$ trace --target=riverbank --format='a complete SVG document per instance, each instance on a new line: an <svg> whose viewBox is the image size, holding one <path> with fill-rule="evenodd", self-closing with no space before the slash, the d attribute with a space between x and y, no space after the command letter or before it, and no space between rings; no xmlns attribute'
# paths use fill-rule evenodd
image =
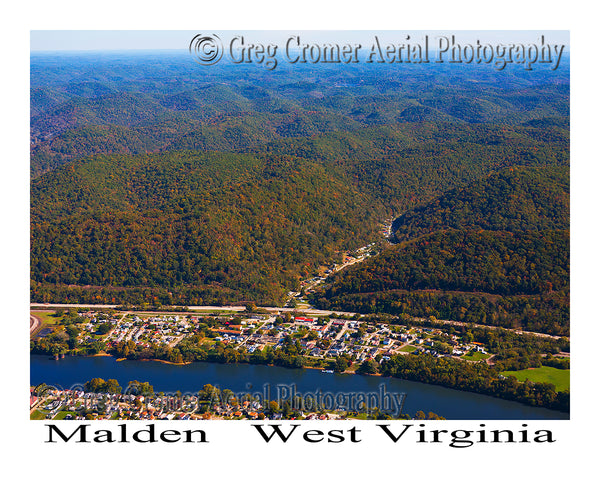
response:
<svg viewBox="0 0 600 480"><path fill-rule="evenodd" d="M496 386L491 392L479 391L474 388L462 388L439 381L436 377L424 378L414 372L410 375L386 375L379 372L367 374L361 374L355 371L335 372L339 375L395 379L413 381L429 385L433 385L454 390L461 392L478 394L483 396L517 402L537 408L546 408L557 411L568 412L568 403L569 393L559 392L561 402L554 404L538 404L537 397L521 396L520 391L529 391L522 382L518 382L507 390L507 382L497 377L492 378ZM248 362L225 362L211 361L210 359L189 361L182 363L176 363L161 359L127 359L123 357L116 357L105 352L88 357L114 357L116 362L130 361L155 362L176 367L182 367L198 363L223 364L239 366L246 365L262 365L269 368L284 368L290 370L307 370L326 372L330 368L303 365L299 367L272 364L260 364ZM477 378L469 378L468 384L463 379L457 378L461 385L473 386L477 384ZM533 390L547 390L546 385L536 383L537 387ZM431 367L431 375L435 375L435 363ZM435 361L427 357L423 359L428 362ZM566 409L564 399L566 394ZM545 397L541 397L543 402Z"/></svg>
<svg viewBox="0 0 600 480"><path fill-rule="evenodd" d="M187 365L174 365L162 362L131 360L118 361L113 356L89 357L67 357L59 361L48 361L48 355L31 355L31 385L37 385L43 383L67 388L72 385L83 384L91 378L115 379L122 385L128 385L130 381L149 382L157 391L196 394L204 385L209 384L229 389L237 394L270 395L273 400L291 398L297 394L343 394L383 395L397 393L406 394L404 408L405 412L430 411L448 419L459 420L510 420L569 419L569 414L485 395L391 377L365 375L337 374L324 374L316 369L296 369L253 364L229 364L202 362L194 362Z"/></svg>
<svg viewBox="0 0 600 480"><path fill-rule="evenodd" d="M101 352L96 354L90 355L85 355L82 357L113 357L118 362L128 360L126 357L116 357L109 353L105 352ZM193 362L181 362L183 363L172 362L160 359L139 359L139 361L153 361L171 365L179 366L188 365Z"/></svg>
<svg viewBox="0 0 600 480"><path fill-rule="evenodd" d="M152 361L159 362L165 364L177 366L182 366L190 364L194 362L180 362L182 363L172 362L160 359L142 359L139 361Z"/></svg>

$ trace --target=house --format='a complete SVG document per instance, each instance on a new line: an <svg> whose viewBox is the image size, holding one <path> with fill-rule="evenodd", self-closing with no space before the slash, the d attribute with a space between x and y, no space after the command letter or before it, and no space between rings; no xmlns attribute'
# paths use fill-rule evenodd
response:
<svg viewBox="0 0 600 480"><path fill-rule="evenodd" d="M305 325L312 325L316 319L304 317L295 317L294 319L296 323L299 323Z"/></svg>
<svg viewBox="0 0 600 480"><path fill-rule="evenodd" d="M241 335L241 331L239 330L229 328L229 329L220 328L218 329L212 329L213 332L223 334L227 336L237 336Z"/></svg>

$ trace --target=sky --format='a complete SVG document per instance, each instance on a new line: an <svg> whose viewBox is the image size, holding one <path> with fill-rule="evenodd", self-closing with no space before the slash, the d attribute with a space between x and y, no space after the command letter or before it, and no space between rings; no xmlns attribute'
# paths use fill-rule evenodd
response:
<svg viewBox="0 0 600 480"><path fill-rule="evenodd" d="M371 39L375 33L387 38L391 41L404 41L407 33L414 39L423 38L426 33L431 37L441 35L447 36L454 34L464 43L479 41L491 43L539 43L540 36L544 35L547 43L569 45L569 32L564 30L510 31L501 31L487 30L483 31L439 30L424 31L398 30L394 31L384 30L349 31L345 30L317 31L295 30L281 31L275 30L233 31L151 30L31 30L30 35L30 48L31 52L42 51L105 50L154 50L187 49L192 38L199 33L216 33L228 38L241 33L250 36L254 42L269 42L281 45L290 35L303 34L312 41L333 41L343 43Z"/></svg>

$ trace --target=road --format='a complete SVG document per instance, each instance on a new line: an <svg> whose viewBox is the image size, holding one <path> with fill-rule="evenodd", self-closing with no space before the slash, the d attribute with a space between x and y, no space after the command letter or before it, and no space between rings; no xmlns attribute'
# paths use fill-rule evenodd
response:
<svg viewBox="0 0 600 480"><path fill-rule="evenodd" d="M299 309L284 307L262 307L261 305L260 309L276 314L284 312L301 312L304 316L305 314L328 316L333 314L351 316L356 315L356 312L348 312L325 310L310 308ZM62 308L116 309L118 305L73 304L49 304L31 303L29 306L39 308L41 307L51 309ZM177 306L172 306L173 309L177 309L188 308L187 313L197 311L244 311L247 309L243 306L189 306L185 307ZM557 339L562 337L548 334L504 328L519 334L527 334L534 335L539 337ZM455 321L437 319L436 321L440 323L459 326L466 325L463 323ZM131 313L159 313L163 314L172 313L180 314L185 312L178 311L144 312L137 312L132 311ZM487 328L493 329L505 327L477 324L473 324L474 327ZM428 321L422 318L413 318L413 320L424 321Z"/></svg>
<svg viewBox="0 0 600 480"><path fill-rule="evenodd" d="M297 311L303 314L322 315L326 316L331 314L346 315L356 315L352 312L347 312L315 309L311 308L302 308L304 309L285 307L262 307L261 305L260 309L277 314L283 312L292 312ZM165 311L158 312L154 311L148 313L187 313L195 311L245 311L247 307L241 306L171 306L174 310L187 308L187 312L175 311L169 312ZM96 304L49 304L31 303L29 307L36 308L45 308L49 309L64 308L114 309L120 305Z"/></svg>
<svg viewBox="0 0 600 480"><path fill-rule="evenodd" d="M505 330L508 330L520 335L526 334L546 338L559 339L564 337L547 334L516 329L502 327L490 325L477 324L473 324L474 327L484 328L495 329L501 328ZM462 326L467 325L466 323L462 323L457 321L444 320L436 319L436 323L437 322L449 325ZM412 320L423 321L428 321L427 319L415 317L412 317Z"/></svg>
<svg viewBox="0 0 600 480"><path fill-rule="evenodd" d="M36 317L32 315L30 315L30 335L38 328L41 326L41 321Z"/></svg>

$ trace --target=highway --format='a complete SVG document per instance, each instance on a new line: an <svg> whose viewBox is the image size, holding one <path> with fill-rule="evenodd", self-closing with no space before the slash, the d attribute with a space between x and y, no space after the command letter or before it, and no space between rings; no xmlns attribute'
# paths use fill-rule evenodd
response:
<svg viewBox="0 0 600 480"><path fill-rule="evenodd" d="M290 312L298 311L304 314L321 315L329 315L333 314L346 315L355 315L355 313L338 311L324 310L309 308L270 307L263 307L261 306L257 308L273 313ZM68 308L111 309L116 309L120 305L96 304L60 304L30 303L31 308L45 309ZM191 312L196 311L245 311L247 307L241 306L178 306L172 305L173 313L182 313L175 310L180 309L186 309ZM171 313L166 311L161 313Z"/></svg>
<svg viewBox="0 0 600 480"><path fill-rule="evenodd" d="M299 312L305 315L307 314L321 316L325 316L333 314L349 316L354 316L357 312L348 312L325 310L310 308L267 307L256 307L277 315L283 312ZM241 306L171 306L174 311L159 311L144 312L134 311L138 313L159 313L163 314L170 313L183 313L174 310L187 308L187 312L218 311L245 311L247 307ZM29 307L36 308L45 308L49 309L64 308L115 309L120 305L90 304L49 304L31 303ZM517 329L507 329L519 334L529 334L541 337L557 339L562 337L542 333L525 331ZM438 323L460 326L465 324L455 321L437 319ZM493 329L504 328L490 325L475 324L472 326ZM427 319L417 318L413 320L425 321Z"/></svg>

